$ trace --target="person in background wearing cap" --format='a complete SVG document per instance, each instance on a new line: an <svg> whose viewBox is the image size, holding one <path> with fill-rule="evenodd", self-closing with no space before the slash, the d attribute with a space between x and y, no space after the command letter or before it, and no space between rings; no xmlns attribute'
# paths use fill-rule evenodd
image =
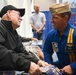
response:
<svg viewBox="0 0 76 75"><path fill-rule="evenodd" d="M22 18L20 18L24 15L25 11L25 9L19 9L11 5L6 5L8 6L4 6L1 11L0 14L1 19L0 24L0 71L7 70L5 71L10 70L15 70L28 72L32 75L38 75L42 73L39 66L45 66L49 64L43 61L38 59L33 55L32 56L29 54L28 53L24 48L23 46L20 38L16 31L17 28L20 27L20 22L21 24Z"/></svg>
<svg viewBox="0 0 76 75"><path fill-rule="evenodd" d="M51 21L53 23L52 26L53 24L53 29L50 31L49 32L45 41L44 47L43 50L44 56L44 60L50 64L57 66L61 71L62 71L63 75L67 74L66 75L72 74L70 75L76 75L76 28L75 26L68 23L69 19L70 19L71 13L69 6L69 3L67 2L63 3L64 4L60 3L57 3L50 6L50 9L49 7L52 16ZM58 59L58 60L54 62L52 56L52 55L54 52L54 51L56 52Z"/></svg>

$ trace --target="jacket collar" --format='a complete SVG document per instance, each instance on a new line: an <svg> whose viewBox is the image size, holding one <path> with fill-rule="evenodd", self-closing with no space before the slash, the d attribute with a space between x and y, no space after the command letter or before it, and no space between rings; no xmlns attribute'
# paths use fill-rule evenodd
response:
<svg viewBox="0 0 76 75"><path fill-rule="evenodd" d="M8 29L13 30L12 23L12 21L1 20L1 23Z"/></svg>

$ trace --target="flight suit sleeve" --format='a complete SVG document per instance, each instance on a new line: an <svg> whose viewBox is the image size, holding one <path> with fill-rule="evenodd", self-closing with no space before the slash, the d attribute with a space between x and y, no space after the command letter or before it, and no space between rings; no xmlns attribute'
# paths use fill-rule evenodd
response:
<svg viewBox="0 0 76 75"><path fill-rule="evenodd" d="M50 39L49 35L48 35L45 41L43 50L44 56L44 60L50 64L53 64L52 56L53 50L52 51L52 46L49 39Z"/></svg>
<svg viewBox="0 0 76 75"><path fill-rule="evenodd" d="M71 67L74 72L76 72L76 62L74 62L70 64Z"/></svg>

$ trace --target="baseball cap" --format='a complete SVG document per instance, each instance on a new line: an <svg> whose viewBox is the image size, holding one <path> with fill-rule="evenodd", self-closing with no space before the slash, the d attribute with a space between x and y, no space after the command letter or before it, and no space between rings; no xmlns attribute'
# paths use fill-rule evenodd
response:
<svg viewBox="0 0 76 75"><path fill-rule="evenodd" d="M4 6L1 10L0 15L1 18L5 13L7 13L8 10L15 10L20 12L21 18L25 13L25 8L17 8L12 5L6 5L8 6Z"/></svg>
<svg viewBox="0 0 76 75"><path fill-rule="evenodd" d="M50 9L51 14L58 14L67 12L71 11L69 6L69 2L68 1L64 3L56 3L52 5L51 5L49 9Z"/></svg>

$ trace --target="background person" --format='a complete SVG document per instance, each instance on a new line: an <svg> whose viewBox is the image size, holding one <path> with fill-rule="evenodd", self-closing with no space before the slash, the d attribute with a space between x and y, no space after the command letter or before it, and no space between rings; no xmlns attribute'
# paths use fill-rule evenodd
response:
<svg viewBox="0 0 76 75"><path fill-rule="evenodd" d="M34 7L35 12L31 15L30 19L30 23L32 28L33 33L33 37L39 39L37 40L42 40L43 41L44 40L43 36L43 32L46 22L46 18L44 13L40 12L39 11L39 5L37 4L35 4ZM41 48L42 48L42 47L41 46Z"/></svg>
<svg viewBox="0 0 76 75"><path fill-rule="evenodd" d="M68 23L69 19L70 19L71 13L68 2L63 3L65 4L60 3L54 4L50 6L50 9L49 7L52 16L51 21L53 23L53 27L54 29L49 32L46 39L43 50L44 54L44 58L46 62L49 62L47 63L57 66L60 70L61 68L62 73L67 75L71 74L72 75L76 75L76 28L75 26ZM58 57L58 61L54 62L53 63L52 55L54 52L55 51Z"/></svg>

